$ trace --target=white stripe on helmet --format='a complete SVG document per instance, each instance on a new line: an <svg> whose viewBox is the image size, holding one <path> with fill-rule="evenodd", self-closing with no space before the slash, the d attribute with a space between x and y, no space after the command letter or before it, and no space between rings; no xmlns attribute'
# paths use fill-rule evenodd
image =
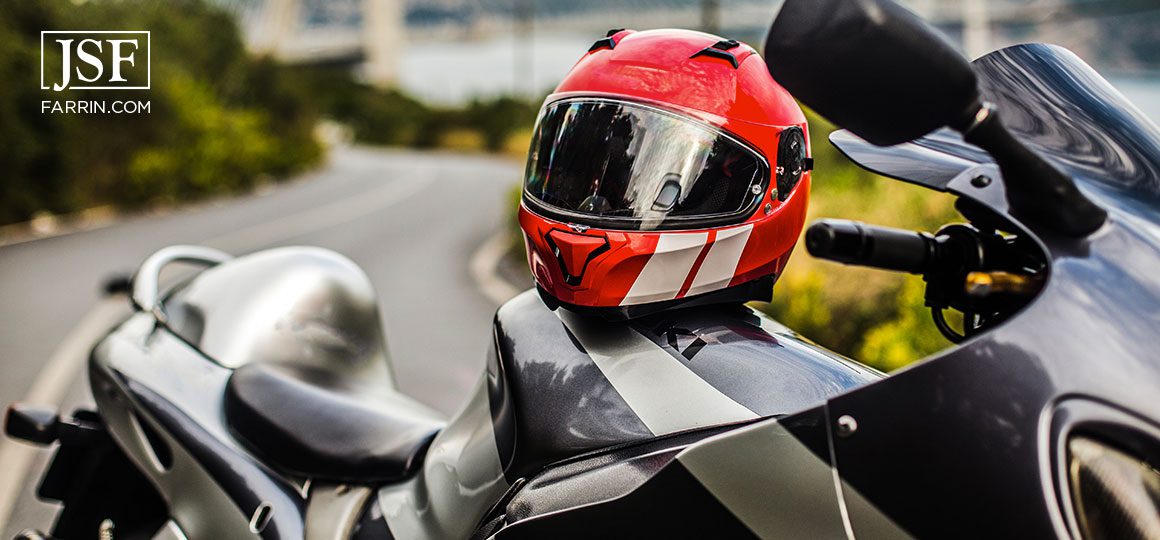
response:
<svg viewBox="0 0 1160 540"><path fill-rule="evenodd" d="M656 249L647 262L620 305L634 305L674 299L680 290L708 238L708 232L696 233L668 233L660 235Z"/></svg>
<svg viewBox="0 0 1160 540"><path fill-rule="evenodd" d="M718 231L716 238L685 296L691 296L727 287L735 275L736 270L753 228L753 224L747 224L740 227Z"/></svg>

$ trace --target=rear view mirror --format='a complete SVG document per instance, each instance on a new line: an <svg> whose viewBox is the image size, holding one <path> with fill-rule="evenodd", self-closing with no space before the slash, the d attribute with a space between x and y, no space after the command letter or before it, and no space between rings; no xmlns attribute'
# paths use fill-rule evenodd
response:
<svg viewBox="0 0 1160 540"><path fill-rule="evenodd" d="M968 61L938 32L908 10L890 0L785 0L771 27L764 50L771 76L793 95L825 117L871 143L886 146L907 142L948 124L963 134L964 140L985 150L994 158L1001 171L1011 212L1070 236L1084 237L1103 225L1107 213L1084 196L1069 176L1018 141L1002 124L994 107L982 101L974 71Z"/></svg>
<svg viewBox="0 0 1160 540"><path fill-rule="evenodd" d="M874 0L786 0L772 25L764 50L773 77L796 97L825 117L871 143L884 146L912 140L945 125L957 125L968 120L978 107L979 96L976 78L968 61L940 34L910 11L890 1Z"/></svg>

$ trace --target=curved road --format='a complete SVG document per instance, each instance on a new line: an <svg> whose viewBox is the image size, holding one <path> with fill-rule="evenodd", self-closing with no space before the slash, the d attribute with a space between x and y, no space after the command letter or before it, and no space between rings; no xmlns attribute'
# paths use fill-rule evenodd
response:
<svg viewBox="0 0 1160 540"><path fill-rule="evenodd" d="M367 272L376 287L398 382L403 391L449 415L455 410L482 369L495 304L477 290L467 268L475 250L502 225L509 208L507 193L522 173L517 162L488 157L344 147L333 149L325 166L294 181L257 194L189 208L163 215L134 217L100 229L0 247L0 396L3 403L27 399L31 391L45 405L85 403L88 399L83 367L91 336L126 310L107 301L97 308L101 283L110 275L129 271L156 249L175 243L205 244L238 254L275 246L314 245L332 249L354 260ZM0 527L8 539L28 525L48 529L49 508L29 502L32 476L41 474L48 453L37 451L26 480L22 470L5 470L13 450L0 443ZM4 489L18 481L24 486L8 521L4 520Z"/></svg>

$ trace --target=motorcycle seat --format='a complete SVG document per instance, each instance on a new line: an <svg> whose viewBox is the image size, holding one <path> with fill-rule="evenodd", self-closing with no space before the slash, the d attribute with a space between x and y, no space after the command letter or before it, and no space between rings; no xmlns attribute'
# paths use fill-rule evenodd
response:
<svg viewBox="0 0 1160 540"><path fill-rule="evenodd" d="M385 384L369 384L319 369L255 363L237 368L226 385L224 415L234 436L261 458L277 468L301 477L363 484L397 481L406 478L417 470L430 443L443 424L438 414Z"/></svg>

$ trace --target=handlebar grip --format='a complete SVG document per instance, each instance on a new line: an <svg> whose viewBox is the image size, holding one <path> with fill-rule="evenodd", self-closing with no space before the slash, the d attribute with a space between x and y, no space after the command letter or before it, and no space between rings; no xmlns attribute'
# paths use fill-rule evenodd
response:
<svg viewBox="0 0 1160 540"><path fill-rule="evenodd" d="M805 237L807 250L813 256L842 263L920 274L925 273L931 266L935 256L936 240L929 234L906 230L875 226L847 220L831 219L819 219L809 226Z"/></svg>

